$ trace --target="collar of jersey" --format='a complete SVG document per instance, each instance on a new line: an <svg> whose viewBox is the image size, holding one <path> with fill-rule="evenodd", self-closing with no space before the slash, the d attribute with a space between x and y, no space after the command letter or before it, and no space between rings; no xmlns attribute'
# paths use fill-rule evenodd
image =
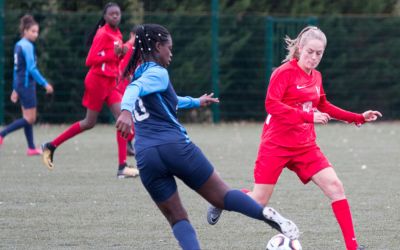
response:
<svg viewBox="0 0 400 250"><path fill-rule="evenodd" d="M111 27L107 22L104 26L103 26L106 31L109 32L113 33L118 34L119 30L119 29L117 26L115 29Z"/></svg>
<svg viewBox="0 0 400 250"><path fill-rule="evenodd" d="M139 65L135 71L135 79L139 78L144 72L150 68L157 66L161 66L160 65L154 62L146 62L142 63L140 66Z"/></svg>
<svg viewBox="0 0 400 250"><path fill-rule="evenodd" d="M33 44L33 42L32 42L28 39L24 37L23 38L22 36L21 41L27 42Z"/></svg>

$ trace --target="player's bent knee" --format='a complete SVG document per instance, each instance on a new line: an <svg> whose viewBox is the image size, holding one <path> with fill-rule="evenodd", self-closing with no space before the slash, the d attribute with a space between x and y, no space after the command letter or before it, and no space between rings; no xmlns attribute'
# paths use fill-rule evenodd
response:
<svg viewBox="0 0 400 250"><path fill-rule="evenodd" d="M171 226L175 223L180 220L188 220L188 215L185 209L179 201L178 203L175 199L165 202L157 203L157 205L163 214L170 224Z"/></svg>
<svg viewBox="0 0 400 250"><path fill-rule="evenodd" d="M96 122L91 122L83 121L85 122L81 122L81 129L83 130L87 130L91 129L95 126Z"/></svg>
<svg viewBox="0 0 400 250"><path fill-rule="evenodd" d="M31 114L23 114L23 118L27 121L27 123L31 125L35 123L36 119L36 116Z"/></svg>
<svg viewBox="0 0 400 250"><path fill-rule="evenodd" d="M36 117L31 117L27 119L26 119L29 124L32 125L36 122Z"/></svg>
<svg viewBox="0 0 400 250"><path fill-rule="evenodd" d="M327 184L325 187L325 192L328 197L332 200L337 200L345 198L345 194L344 189L342 182L338 179L336 179L328 183Z"/></svg>

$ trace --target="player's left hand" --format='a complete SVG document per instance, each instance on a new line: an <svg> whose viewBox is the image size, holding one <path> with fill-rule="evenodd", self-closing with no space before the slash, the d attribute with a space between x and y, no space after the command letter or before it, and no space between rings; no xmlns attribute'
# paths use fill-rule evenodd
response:
<svg viewBox="0 0 400 250"><path fill-rule="evenodd" d="M51 84L47 84L45 88L46 90L46 94L53 94L54 90L53 86Z"/></svg>
<svg viewBox="0 0 400 250"><path fill-rule="evenodd" d="M212 104L213 103L219 103L219 99L217 98L213 98L214 93L210 93L212 94L205 94L199 97L200 102L200 106L204 107Z"/></svg>
<svg viewBox="0 0 400 250"><path fill-rule="evenodd" d="M132 134L132 123L133 123L132 119L132 115L129 111L125 110L123 110L119 116L117 120L116 125L117 130L121 132L121 136L126 139L129 135L130 134Z"/></svg>
<svg viewBox="0 0 400 250"><path fill-rule="evenodd" d="M369 122L377 120L378 117L382 117L382 115L379 111L375 111L369 110L367 111L366 111L362 114L366 122Z"/></svg>
<svg viewBox="0 0 400 250"><path fill-rule="evenodd" d="M114 44L114 53L118 56L120 56L122 52L122 46L121 42L117 41L115 41Z"/></svg>
<svg viewBox="0 0 400 250"><path fill-rule="evenodd" d="M14 89L11 94L10 99L13 103L16 103L18 100L18 94Z"/></svg>

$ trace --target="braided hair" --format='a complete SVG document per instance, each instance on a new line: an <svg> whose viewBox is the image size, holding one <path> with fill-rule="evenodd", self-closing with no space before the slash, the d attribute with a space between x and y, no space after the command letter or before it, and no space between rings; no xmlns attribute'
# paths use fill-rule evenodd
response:
<svg viewBox="0 0 400 250"><path fill-rule="evenodd" d="M149 57L154 55L156 48L156 42L163 44L169 40L170 35L169 31L164 27L160 25L156 24L142 24L134 27L132 31L135 35L134 52L124 72L124 76L127 77L135 71L135 70L141 63L149 61Z"/></svg>
<svg viewBox="0 0 400 250"><path fill-rule="evenodd" d="M301 31L295 39L291 39L290 37L286 36L284 40L287 46L288 53L286 57L282 62L286 62L289 61L294 58L299 59L300 54L299 53L299 48L303 46L307 42L312 39L316 39L322 41L325 45L325 47L327 43L327 39L325 35L318 27L314 26L307 26Z"/></svg>
<svg viewBox="0 0 400 250"><path fill-rule="evenodd" d="M107 12L108 8L115 6L119 8L120 8L118 4L113 2L110 2L106 4L103 10L102 16L96 24L92 31L89 34L86 43L86 44L89 48L92 44L94 38L98 29L106 24L106 22L104 18L104 16Z"/></svg>

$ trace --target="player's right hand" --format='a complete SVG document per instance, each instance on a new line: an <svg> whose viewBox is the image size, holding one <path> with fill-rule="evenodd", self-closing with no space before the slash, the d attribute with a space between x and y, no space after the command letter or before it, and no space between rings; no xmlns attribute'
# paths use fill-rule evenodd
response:
<svg viewBox="0 0 400 250"><path fill-rule="evenodd" d="M117 120L116 125L117 130L121 132L121 136L126 139L132 132L132 123L133 123L132 119L132 115L129 111L125 110L123 110L119 116Z"/></svg>
<svg viewBox="0 0 400 250"><path fill-rule="evenodd" d="M324 125L328 123L331 118L329 114L321 112L314 112L314 123L319 123Z"/></svg>
<svg viewBox="0 0 400 250"><path fill-rule="evenodd" d="M18 94L14 89L11 94L10 99L13 103L16 103L18 100Z"/></svg>

